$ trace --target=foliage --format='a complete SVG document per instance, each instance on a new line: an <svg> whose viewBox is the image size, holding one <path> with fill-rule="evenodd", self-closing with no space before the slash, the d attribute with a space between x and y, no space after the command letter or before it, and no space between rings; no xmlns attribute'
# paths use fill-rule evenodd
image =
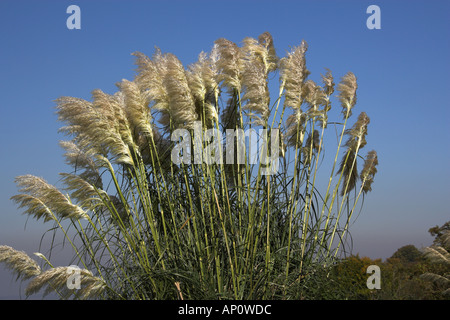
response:
<svg viewBox="0 0 450 320"><path fill-rule="evenodd" d="M413 245L407 245L400 248L392 255L390 259L398 259L401 263L405 264L406 263L411 263L419 261L422 257L422 254L419 249L418 249Z"/></svg>
<svg viewBox="0 0 450 320"><path fill-rule="evenodd" d="M432 246L425 248L424 251L425 258L431 262L435 268L421 275L422 278L433 283L434 287L439 293L443 297L450 299L450 222L446 222L443 226L431 228L429 231L431 235L435 235L435 239Z"/></svg>
<svg viewBox="0 0 450 320"><path fill-rule="evenodd" d="M366 257L361 258L357 254L338 261L328 274L329 282L334 284L330 290L334 293L326 292L334 298L366 300L448 300L449 283L448 279L450 270L444 254L436 258L427 251L430 247L419 250L413 245L407 245L400 248L389 258L384 261L380 259L373 260ZM381 290L369 290L366 285L366 281L369 276L366 272L368 265L376 265L380 267L381 277ZM430 228L430 233L436 237L432 247L448 245L447 241L448 222L441 227Z"/></svg>

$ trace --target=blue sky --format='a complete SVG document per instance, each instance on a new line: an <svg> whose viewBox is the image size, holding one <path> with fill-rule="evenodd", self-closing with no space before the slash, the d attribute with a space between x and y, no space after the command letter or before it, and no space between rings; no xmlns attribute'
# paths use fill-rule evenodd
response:
<svg viewBox="0 0 450 320"><path fill-rule="evenodd" d="M253 0L201 1L21 1L1 0L0 5L0 141L1 145L0 188L0 243L31 253L37 251L42 233L50 227L27 217L8 199L17 192L14 180L16 176L29 173L43 177L51 183L57 183L59 172L67 171L58 141L65 138L56 132L60 126L54 112L54 99L65 95L89 99L93 89L99 88L109 93L116 92L115 83L123 79L133 79L135 67L131 52L140 51L151 56L156 45L164 52L174 53L186 65L194 62L201 51L209 51L216 39L223 37L238 43L247 36L255 37L267 30L272 34L278 55L282 56L303 39L308 42L307 65L313 80L319 80L325 68L329 68L337 80L350 70L358 77L358 112L365 111L371 119L368 137L368 148L377 149L380 163L372 192L366 197L363 210L351 229L355 253L373 258L387 258L401 246L411 244L421 247L431 244L432 240L427 231L431 227L445 223L450 217L447 200L450 195L450 125L450 112L448 98L450 87L450 38L449 1L260 1ZM9 272L0 267L0 298L17 296L20 289ZM81 9L81 30L69 30L66 26L66 7L76 3ZM377 4L381 10L381 30L369 30L366 26L367 6Z"/></svg>

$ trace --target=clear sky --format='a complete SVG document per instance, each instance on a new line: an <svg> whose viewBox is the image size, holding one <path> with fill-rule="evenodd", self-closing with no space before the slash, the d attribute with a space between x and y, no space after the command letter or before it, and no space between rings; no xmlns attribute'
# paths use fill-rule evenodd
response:
<svg viewBox="0 0 450 320"><path fill-rule="evenodd" d="M185 65L194 62L201 51L209 51L216 39L223 37L238 43L247 36L256 37L267 30L272 34L278 55L282 56L303 39L308 42L307 65L314 80L329 67L337 80L350 70L358 77L358 112L365 111L371 119L367 146L377 150L380 162L372 193L366 197L363 210L350 230L354 240L354 253L373 258L387 258L401 246L412 244L420 248L432 243L428 228L450 221L450 211L447 200L450 196L450 112L448 96L450 89L450 5L450 1L376 1L285 1L242 0L210 1L98 1L40 1L0 0L0 209L0 243L31 253L38 251L41 235L50 226L25 217L9 198L17 192L14 180L16 176L28 173L43 177L50 183L58 183L58 173L67 171L58 141L65 138L56 132L61 125L57 122L53 100L61 96L71 96L89 99L93 89L99 88L109 93L116 92L115 83L125 78L131 80L135 73L134 59L130 54L136 50L151 56L156 45L164 52L174 53ZM0 298L17 297L20 289L9 272L0 267ZM81 30L69 30L66 26L67 6L77 4L81 10ZM381 10L381 29L369 30L366 25L368 5L377 4Z"/></svg>

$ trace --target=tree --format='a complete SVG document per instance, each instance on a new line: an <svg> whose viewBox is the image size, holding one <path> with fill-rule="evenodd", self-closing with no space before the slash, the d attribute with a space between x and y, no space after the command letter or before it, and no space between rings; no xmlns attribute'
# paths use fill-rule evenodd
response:
<svg viewBox="0 0 450 320"><path fill-rule="evenodd" d="M413 245L407 245L400 248L392 255L390 259L395 258L393 259L398 259L403 263L411 263L420 261L422 258L422 254L419 249L418 249Z"/></svg>

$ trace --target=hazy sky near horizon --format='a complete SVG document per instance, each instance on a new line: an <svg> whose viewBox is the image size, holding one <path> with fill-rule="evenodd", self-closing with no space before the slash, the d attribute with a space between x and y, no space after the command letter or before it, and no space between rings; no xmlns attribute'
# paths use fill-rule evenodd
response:
<svg viewBox="0 0 450 320"><path fill-rule="evenodd" d="M355 253L373 258L387 258L399 247L410 244L420 247L430 245L433 239L428 233L429 228L450 221L450 211L447 201L450 194L450 112L448 96L450 89L450 37L450 1L348 1L268 1L264 0L190 1L99 1L23 1L1 0L0 5L0 139L1 144L0 189L0 244L9 245L31 254L38 251L41 234L51 226L26 218L9 198L18 191L13 180L16 176L30 173L44 178L51 183L58 183L58 173L67 171L58 142L65 138L57 131L62 125L56 120L54 100L62 95L90 99L91 90L98 88L110 93L116 92L115 84L125 78L131 80L136 72L132 52L139 51L151 56L156 45L164 52L172 52L186 65L195 61L201 51L209 51L216 39L223 37L239 44L246 37L256 37L267 30L271 33L279 56L283 57L290 48L300 44L303 39L308 43L307 66L314 80L319 79L325 68L329 68L337 81L350 70L358 77L358 101L355 114L365 110L371 120L367 139L369 147L377 150L380 162L372 191L365 199L362 212L351 228ZM10 272L0 266L0 298L17 297L20 289ZM68 5L77 4L81 10L81 30L69 30L66 25ZM381 10L381 29L369 30L366 25L368 5L377 4Z"/></svg>

